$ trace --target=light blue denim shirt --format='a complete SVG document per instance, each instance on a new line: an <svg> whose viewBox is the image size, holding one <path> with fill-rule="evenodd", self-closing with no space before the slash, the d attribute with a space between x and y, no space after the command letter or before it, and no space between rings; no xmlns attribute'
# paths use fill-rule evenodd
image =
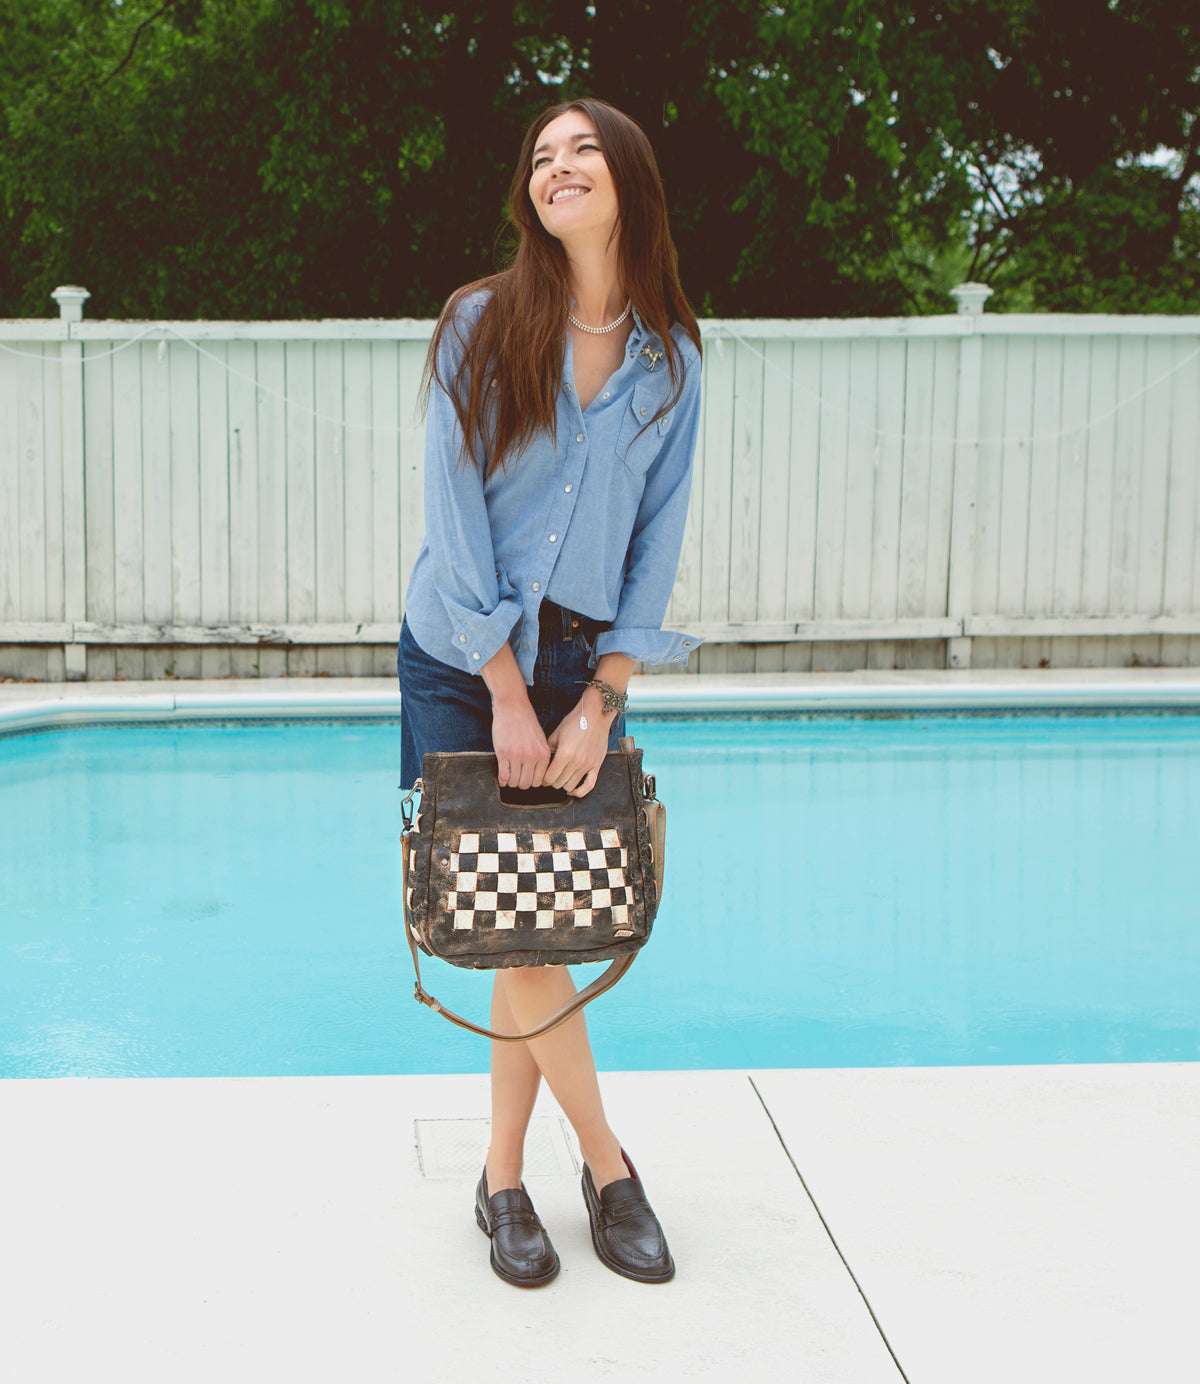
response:
<svg viewBox="0 0 1200 1384"><path fill-rule="evenodd" d="M539 605L546 596L564 607L611 624L596 640L593 658L615 651L643 663L684 662L701 640L661 629L680 556L700 412L699 353L678 326L674 330L685 370L684 390L677 405L643 432L672 389L661 341L646 329L636 314L623 361L584 412L575 394L570 334L564 330L565 363L557 407L557 438L540 433L519 458L484 481L480 466L460 459L461 431L450 398L434 381L426 421L425 478L426 535L410 577L404 611L414 638L427 654L475 674L509 641L524 679L530 684L537 650ZM451 329L443 337L438 360L443 379L452 380L462 348ZM459 306L462 334L469 335L487 297L482 291Z"/></svg>

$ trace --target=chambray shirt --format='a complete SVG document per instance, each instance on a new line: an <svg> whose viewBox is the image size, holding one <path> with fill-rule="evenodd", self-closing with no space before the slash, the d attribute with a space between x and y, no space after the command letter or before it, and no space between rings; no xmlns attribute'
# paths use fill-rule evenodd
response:
<svg viewBox="0 0 1200 1384"><path fill-rule="evenodd" d="M404 609L412 634L425 653L475 674L509 641L526 684L532 683L542 600L548 597L563 607L611 624L596 640L592 662L611 651L645 663L684 662L700 639L660 628L679 562L699 419L700 375L698 351L678 326L674 330L686 374L679 403L642 432L671 392L671 380L660 342L633 313L634 324L622 363L584 412L575 394L570 334L564 330L565 362L556 415L556 437L540 433L519 457L484 481L481 466L460 459L461 431L450 397L434 381L426 421L425 477L426 536L414 565ZM452 328L443 335L438 367L445 379L452 380L462 349ZM483 290L460 305L460 331L468 336L487 297Z"/></svg>

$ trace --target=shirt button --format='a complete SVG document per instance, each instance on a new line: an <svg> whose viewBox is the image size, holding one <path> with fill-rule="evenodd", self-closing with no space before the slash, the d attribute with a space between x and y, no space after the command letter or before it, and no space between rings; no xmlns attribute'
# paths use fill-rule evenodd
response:
<svg viewBox="0 0 1200 1384"><path fill-rule="evenodd" d="M606 400L610 398L611 391L605 391L602 396L603 399Z"/></svg>
<svg viewBox="0 0 1200 1384"><path fill-rule="evenodd" d="M472 660L479 661L481 657L480 653L477 651L472 653Z"/></svg>
<svg viewBox="0 0 1200 1384"><path fill-rule="evenodd" d="M552 544L557 541L557 534L553 533L549 535L549 540Z"/></svg>
<svg viewBox="0 0 1200 1384"><path fill-rule="evenodd" d="M540 583L536 581L532 583L532 590L536 592L540 590Z"/></svg>
<svg viewBox="0 0 1200 1384"><path fill-rule="evenodd" d="M577 442L580 443L584 442L585 438L583 433L578 433L576 439Z"/></svg>
<svg viewBox="0 0 1200 1384"><path fill-rule="evenodd" d="M684 640L684 648L688 648L692 647L691 641Z"/></svg>
<svg viewBox="0 0 1200 1384"><path fill-rule="evenodd" d="M573 490L573 484L565 484L564 489L565 493L571 493Z"/></svg>
<svg viewBox="0 0 1200 1384"><path fill-rule="evenodd" d="M566 392L572 392L572 386L569 382L565 386Z"/></svg>
<svg viewBox="0 0 1200 1384"><path fill-rule="evenodd" d="M640 416L646 416L647 410L644 406L640 410Z"/></svg>
<svg viewBox="0 0 1200 1384"><path fill-rule="evenodd" d="M464 633L459 636L459 643L467 643L467 637Z"/></svg>

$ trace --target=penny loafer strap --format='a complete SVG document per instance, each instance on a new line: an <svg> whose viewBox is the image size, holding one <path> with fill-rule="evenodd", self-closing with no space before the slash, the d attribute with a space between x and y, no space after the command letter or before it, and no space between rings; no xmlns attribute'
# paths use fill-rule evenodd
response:
<svg viewBox="0 0 1200 1384"><path fill-rule="evenodd" d="M488 1217L493 1230L512 1225L520 1225L539 1230L544 1229L536 1213L519 1209L512 1209L493 1213L489 1211Z"/></svg>
<svg viewBox="0 0 1200 1384"><path fill-rule="evenodd" d="M653 1216L652 1208L643 1196L629 1197L599 1207L599 1219L604 1226L611 1227L628 1220Z"/></svg>

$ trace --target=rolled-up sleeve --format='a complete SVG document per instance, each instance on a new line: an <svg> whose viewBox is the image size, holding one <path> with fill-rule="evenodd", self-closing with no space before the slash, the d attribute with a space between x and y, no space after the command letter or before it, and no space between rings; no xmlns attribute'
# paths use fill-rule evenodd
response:
<svg viewBox="0 0 1200 1384"><path fill-rule="evenodd" d="M431 387L426 423L424 504L428 549L434 585L446 611L451 630L451 648L457 666L476 674L503 647L522 613L521 603L497 566L484 492L482 467L470 453L463 455L461 430L451 398L435 379ZM437 358L441 378L452 381L462 349L453 326L446 332ZM478 314L477 305L459 308L460 329L464 335Z"/></svg>
<svg viewBox="0 0 1200 1384"><path fill-rule="evenodd" d="M625 576L618 610L610 628L597 637L594 656L617 651L640 663L659 664L670 662L685 663L691 651L704 641L694 636L661 628L676 576L683 541L700 416L700 359L694 351L688 353L684 391L672 414L664 442L648 473L628 551Z"/></svg>

